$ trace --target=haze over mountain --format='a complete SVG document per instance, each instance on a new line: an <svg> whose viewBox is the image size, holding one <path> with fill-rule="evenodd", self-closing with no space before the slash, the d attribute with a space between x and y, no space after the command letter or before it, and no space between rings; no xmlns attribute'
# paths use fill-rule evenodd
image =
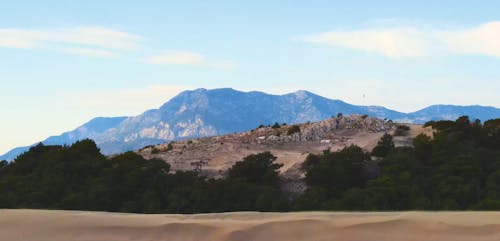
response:
<svg viewBox="0 0 500 241"><path fill-rule="evenodd" d="M41 142L47 145L58 145L71 144L78 140L89 138L94 140L105 154L114 154L172 140L209 136L245 131L256 127L261 124L286 123L300 123L310 121L318 121L341 113L346 114L366 114L374 117L409 123L423 123L430 120L453 120L462 115L467 115L472 119L486 120L500 117L500 109L493 107L473 106L434 105L412 113L404 113L377 106L362 106L352 105L342 101L330 99L302 90L282 95L273 95L255 91L249 92L238 91L230 88L212 89L214 90L199 89L182 92L164 104L158 109L148 110L138 116L126 117L95 118L74 130L58 136L52 136ZM29 146L16 148L3 155L0 159L12 160L20 154L29 149Z"/></svg>

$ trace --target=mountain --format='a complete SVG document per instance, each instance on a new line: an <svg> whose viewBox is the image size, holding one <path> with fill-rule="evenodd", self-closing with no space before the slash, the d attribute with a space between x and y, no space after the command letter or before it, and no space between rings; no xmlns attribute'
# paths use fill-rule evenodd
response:
<svg viewBox="0 0 500 241"><path fill-rule="evenodd" d="M432 105L421 110L408 114L408 118L409 122L416 123L424 123L431 120L454 120L461 116L467 115L472 120L479 119L484 121L486 120L500 118L500 109L493 107L488 107L476 105L472 106L441 105Z"/></svg>
<svg viewBox="0 0 500 241"><path fill-rule="evenodd" d="M131 117L96 118L76 129L58 136L52 136L41 142L48 145L57 144L70 144L80 139L91 138L98 144L104 154L113 154L129 150L135 150L145 146L159 144L166 141L224 134L244 131L252 129L261 124L286 123L299 123L322 120L340 113L347 114L366 114L374 117L391 119L397 121L413 123L423 123L429 120L452 119L464 115L484 120L500 117L500 109L492 107L439 105L431 106L413 113L404 113L377 106L362 106L352 105L340 100L333 100L302 90L283 95L273 95L255 91L249 92L243 92L228 88L211 90L199 89L182 92L164 104L160 108L149 110L140 115ZM21 153L25 151L30 147L15 148L0 158L1 159L11 160Z"/></svg>
<svg viewBox="0 0 500 241"><path fill-rule="evenodd" d="M79 140L89 138L94 139L100 134L108 130L111 130L127 118L128 117L98 117L93 119L81 126L72 131L64 133L58 136L53 136L49 137L41 142L46 145L60 145L71 144ZM13 149L1 156L0 155L0 160L12 160L20 154L26 152L32 146L26 146L22 147L18 147Z"/></svg>

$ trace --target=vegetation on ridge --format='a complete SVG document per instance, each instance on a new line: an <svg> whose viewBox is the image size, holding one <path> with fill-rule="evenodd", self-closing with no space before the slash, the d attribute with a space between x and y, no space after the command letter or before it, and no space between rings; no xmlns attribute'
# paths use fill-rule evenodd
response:
<svg viewBox="0 0 500 241"><path fill-rule="evenodd" d="M170 166L162 160L146 160L136 153L128 152L108 159L100 153L94 142L90 140L80 141L70 146L35 146L12 162L0 161L0 208L32 208L93 210L150 213L184 213L246 211L339 210L500 210L500 119L490 120L483 124L478 121L470 122L466 116L453 121L428 122L436 131L432 139L422 134L414 138L413 147L394 147L391 135L385 135L371 153L366 153L358 146L349 146L337 152L326 150L320 155L309 155L303 165L306 174L307 192L291 200L280 190L279 165L274 162L276 158L268 152L251 155L236 163L228 172L226 178L217 180L200 177L193 172L182 172L170 173Z"/></svg>

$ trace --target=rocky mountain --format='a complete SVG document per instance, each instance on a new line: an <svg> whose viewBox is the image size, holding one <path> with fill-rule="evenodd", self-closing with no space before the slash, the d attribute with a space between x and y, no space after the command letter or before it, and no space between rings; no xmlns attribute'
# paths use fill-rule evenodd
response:
<svg viewBox="0 0 500 241"><path fill-rule="evenodd" d="M364 114L378 118L411 123L422 123L429 120L452 119L462 115L469 115L472 119L477 118L483 120L500 117L500 109L492 107L474 106L432 106L413 113L404 113L377 106L362 106L352 105L342 101L329 99L303 90L283 95L273 95L255 91L249 92L243 92L228 88L211 90L201 89L184 91L157 109L149 110L140 115L131 117L101 118L96 118L76 129L58 136L50 137L42 142L46 144L70 144L80 139L90 138L96 141L104 154L113 154L129 150L135 150L148 145L160 144L166 141L218 135L244 131L252 129L261 124L286 123L290 124L322 120L341 113L345 115L352 114ZM0 157L0 159L11 160L30 147L24 147L15 149Z"/></svg>

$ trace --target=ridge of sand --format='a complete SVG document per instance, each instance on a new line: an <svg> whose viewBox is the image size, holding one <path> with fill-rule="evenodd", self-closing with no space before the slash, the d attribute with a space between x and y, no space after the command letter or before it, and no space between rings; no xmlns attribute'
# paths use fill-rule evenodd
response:
<svg viewBox="0 0 500 241"><path fill-rule="evenodd" d="M340 240L359 241L364 240L431 241L496 241L500 240L500 212L310 212L276 213L243 212L187 215L167 214L134 214L76 211L22 210L0 210L0 240L46 241L109 241L134 240L138 241L161 240L183 241L196 240L233 241L262 240L313 241Z"/></svg>

